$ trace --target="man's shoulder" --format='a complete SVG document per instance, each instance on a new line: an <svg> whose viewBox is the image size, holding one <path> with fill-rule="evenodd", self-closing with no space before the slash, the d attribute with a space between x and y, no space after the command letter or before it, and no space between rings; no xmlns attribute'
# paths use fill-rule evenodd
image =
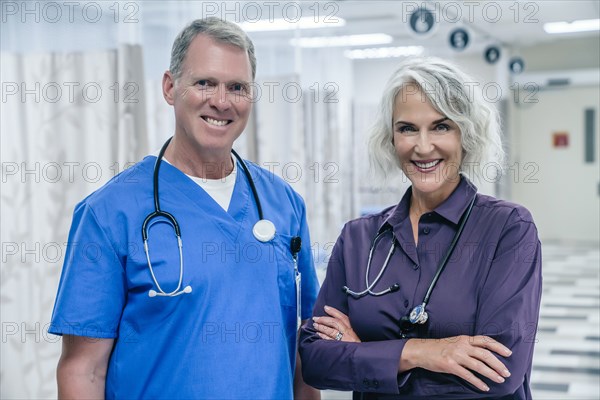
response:
<svg viewBox="0 0 600 400"><path fill-rule="evenodd" d="M147 186L151 184L152 174L153 156L147 156L142 160L127 168L117 174L99 188L92 192L81 201L78 206L87 205L93 208L116 207L127 202L126 200L134 197L136 193L142 190L148 190Z"/></svg>

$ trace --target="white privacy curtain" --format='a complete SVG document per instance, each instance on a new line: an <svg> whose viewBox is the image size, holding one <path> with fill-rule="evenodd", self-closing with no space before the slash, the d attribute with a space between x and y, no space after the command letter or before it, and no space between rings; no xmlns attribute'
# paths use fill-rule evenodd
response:
<svg viewBox="0 0 600 400"><path fill-rule="evenodd" d="M90 52L26 54L1 53L2 98L0 116L2 176L1 203L1 227L2 255L0 293L2 332L1 398L56 398L55 368L60 352L60 338L47 333L66 246L68 232L74 207L83 198L130 164L139 160L148 153L142 56L141 47L136 45L123 45L119 49Z"/></svg>
<svg viewBox="0 0 600 400"><path fill-rule="evenodd" d="M323 268L344 222L352 217L352 197L346 194L351 191L352 172L350 167L350 135L344 134L339 123L340 101L324 90L318 93L300 88L300 80L298 75L264 77L256 84L266 92L268 87L293 88L288 90L274 90L272 98L267 95L260 96L254 105L254 118L235 146L246 149L247 157L286 181L304 198L312 243L303 243L302 246L311 246L316 266Z"/></svg>

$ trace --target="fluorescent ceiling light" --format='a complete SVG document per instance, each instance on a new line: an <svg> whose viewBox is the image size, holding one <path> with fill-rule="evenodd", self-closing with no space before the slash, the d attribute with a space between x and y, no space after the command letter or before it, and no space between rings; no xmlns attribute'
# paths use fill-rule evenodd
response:
<svg viewBox="0 0 600 400"><path fill-rule="evenodd" d="M409 56L417 56L423 53L424 49L422 46L404 46L400 47L386 47L362 49L348 50L345 53L345 57L353 59L362 59L385 58Z"/></svg>
<svg viewBox="0 0 600 400"><path fill-rule="evenodd" d="M570 23L563 21L559 22L545 23L543 27L545 32L550 34L573 33L577 32L596 31L600 30L600 19L591 19L587 20L577 20Z"/></svg>
<svg viewBox="0 0 600 400"><path fill-rule="evenodd" d="M337 17L334 19L325 20L325 19L317 20L313 17L303 17L296 21L282 18L269 20L247 21L239 24L246 32L268 31L275 31L301 29L309 29L323 28L342 27L347 23L344 19Z"/></svg>
<svg viewBox="0 0 600 400"><path fill-rule="evenodd" d="M296 39L292 39L290 42L293 46L298 45L301 47L315 48L324 47L335 47L358 46L390 43L394 40L390 35L378 33L380 34L365 34L341 36L317 37L309 37Z"/></svg>

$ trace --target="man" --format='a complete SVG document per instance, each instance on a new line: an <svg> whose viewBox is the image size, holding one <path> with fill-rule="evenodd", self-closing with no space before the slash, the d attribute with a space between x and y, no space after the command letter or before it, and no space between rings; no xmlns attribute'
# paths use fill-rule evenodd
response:
<svg viewBox="0 0 600 400"><path fill-rule="evenodd" d="M63 351L57 370L59 398L212 398L283 399L292 397L319 398L319 392L303 384L296 356L297 318L309 319L319 289L312 261L303 200L286 183L253 164L246 166L232 157L231 147L246 126L251 108L251 85L255 77L256 63L253 44L238 26L215 18L194 21L180 33L174 42L170 68L163 76L163 95L175 112L175 134L158 156L149 156L82 201L75 210L68 248L49 332L63 335ZM301 285L296 284L296 268L301 275ZM300 299L295 295L301 286Z"/></svg>

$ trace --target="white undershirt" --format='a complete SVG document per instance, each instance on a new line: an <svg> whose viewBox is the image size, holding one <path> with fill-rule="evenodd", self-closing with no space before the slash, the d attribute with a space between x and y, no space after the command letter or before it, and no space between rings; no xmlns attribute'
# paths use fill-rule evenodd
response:
<svg viewBox="0 0 600 400"><path fill-rule="evenodd" d="M237 162L233 162L234 166L233 171L225 177L220 179L209 179L197 177L186 174L186 176L196 183L203 189L226 211L228 210L231 200L236 180L236 176L238 168L237 166ZM163 155L163 160L169 164L174 165L167 160Z"/></svg>

